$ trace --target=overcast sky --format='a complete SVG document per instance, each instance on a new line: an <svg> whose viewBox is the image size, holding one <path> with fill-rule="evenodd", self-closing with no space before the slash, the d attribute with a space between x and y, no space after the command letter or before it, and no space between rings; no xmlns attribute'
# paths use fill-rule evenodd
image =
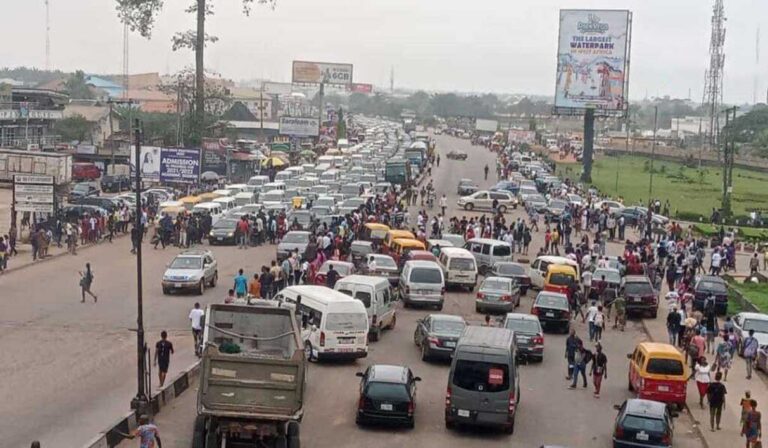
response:
<svg viewBox="0 0 768 448"><path fill-rule="evenodd" d="M355 81L388 87L390 66L394 66L396 86L437 90L554 94L559 8L595 8L630 9L634 14L630 78L630 98L663 95L689 97L700 102L708 51L713 0L373 0L279 0L275 10L256 6L250 18L243 15L240 0L210 0L215 6L216 15L208 19L208 32L221 40L207 49L206 62L209 68L235 80L263 77L289 82L292 59L353 63ZM113 0L51 0L51 66L67 71L78 69L93 73L118 73L122 71L122 28L116 16ZM759 100L765 101L768 84L768 52L762 51L758 69L755 46L757 28L762 24L763 48L768 48L768 0L725 0L727 35L726 39L725 100L731 102L752 102L754 73L761 75ZM0 66L45 66L45 0L0 0L0 25L4 38L0 48ZM193 64L194 58L190 51L171 52L172 33L194 28L194 16L182 12L192 0L165 0L165 7L158 20L151 41L134 34L130 40L130 69L131 73L158 71L165 74Z"/></svg>

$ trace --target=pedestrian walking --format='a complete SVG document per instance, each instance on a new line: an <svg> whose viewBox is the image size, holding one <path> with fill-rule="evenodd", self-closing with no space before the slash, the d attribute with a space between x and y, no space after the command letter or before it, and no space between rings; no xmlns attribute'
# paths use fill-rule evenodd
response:
<svg viewBox="0 0 768 448"><path fill-rule="evenodd" d="M161 333L161 339L156 343L155 350L154 364L158 369L158 373L159 387L163 387L169 367L170 359L171 355L174 354L173 344L167 340L167 333L164 329Z"/></svg>
<svg viewBox="0 0 768 448"><path fill-rule="evenodd" d="M195 354L199 357L201 356L202 332L203 328L202 326L205 313L200 307L200 303L196 302L193 309L190 312L188 317L190 321L194 342Z"/></svg>
<svg viewBox="0 0 768 448"><path fill-rule="evenodd" d="M746 420L746 416L752 408L751 403L752 398L751 397L751 392L746 389L744 397L740 401L741 412L740 419L740 426L744 427L743 426Z"/></svg>
<svg viewBox="0 0 768 448"><path fill-rule="evenodd" d="M602 345L598 342L596 345L596 353L590 370L590 374L593 379L593 384L595 389L594 394L595 398L600 398L600 393L602 380L603 378L607 379L607 357L602 350Z"/></svg>
<svg viewBox="0 0 768 448"><path fill-rule="evenodd" d="M748 337L744 339L743 346L743 357L745 361L746 370L747 374L747 379L751 379L754 363L756 357L759 344L757 340L754 336L754 330L750 328Z"/></svg>
<svg viewBox="0 0 768 448"><path fill-rule="evenodd" d="M725 396L727 393L727 389L722 383L722 373L717 372L715 376L715 381L709 384L707 395L709 406L710 421L711 431L720 430L720 426L722 411L725 406Z"/></svg>
<svg viewBox="0 0 768 448"><path fill-rule="evenodd" d="M247 291L248 285L248 281L244 274L243 269L238 269L238 275L234 279L234 285L233 289L234 289L237 296L239 298L245 297Z"/></svg>
<svg viewBox="0 0 768 448"><path fill-rule="evenodd" d="M90 263L86 263L86 267L85 272L78 271L81 276L80 280L81 294L82 299L80 303L85 303L85 297L86 293L90 295L94 299L94 303L96 303L98 298L91 290L92 285L94 278L94 274L91 268Z"/></svg>
<svg viewBox="0 0 768 448"><path fill-rule="evenodd" d="M487 180L488 178L489 168L490 167L486 164L484 168L484 179Z"/></svg>
<svg viewBox="0 0 768 448"><path fill-rule="evenodd" d="M599 305L596 312L594 316L594 331L595 341L600 341L602 336L603 331L605 326L605 315L603 312L603 306Z"/></svg>
<svg viewBox="0 0 768 448"><path fill-rule="evenodd" d="M261 298L261 285L258 274L253 274L253 280L249 284L248 291L248 295L253 298L257 299Z"/></svg>
<svg viewBox="0 0 768 448"><path fill-rule="evenodd" d="M676 343L677 337L679 333L681 322L681 317L678 311L674 305L669 309L669 312L667 318L667 329L668 333L669 343L674 346Z"/></svg>
<svg viewBox="0 0 768 448"><path fill-rule="evenodd" d="M587 310L586 316L586 320L588 324L588 328L589 340L593 342L595 335L595 317L598 311L598 308L595 300L593 300L590 307Z"/></svg>
<svg viewBox="0 0 768 448"><path fill-rule="evenodd" d="M692 373L689 378L695 380L700 399L699 402L701 408L704 409L704 398L707 394L708 387L711 381L711 367L708 363L705 356L701 356L695 365Z"/></svg>
<svg viewBox="0 0 768 448"><path fill-rule="evenodd" d="M727 381L728 372L732 364L732 360L731 345L729 341L729 336L726 332L722 337L723 340L718 345L716 349L716 356L715 360L716 370L718 374L722 372L724 381Z"/></svg>
<svg viewBox="0 0 768 448"><path fill-rule="evenodd" d="M746 448L755 448L762 445L757 445L761 438L762 433L761 422L761 416L760 412L756 410L757 402L753 398L750 402L751 409L746 413L741 431L741 435L746 438Z"/></svg>
<svg viewBox="0 0 768 448"><path fill-rule="evenodd" d="M579 374L581 374L584 389L587 387L586 372L586 367L592 359L592 355L590 351L586 349L580 340L579 346L575 353L574 360L574 365L572 377L572 382L568 389L575 389L577 386Z"/></svg>
<svg viewBox="0 0 768 448"><path fill-rule="evenodd" d="M576 334L575 328L571 328L565 345L565 357L567 361L567 374L566 378L568 381L572 379L575 358L575 354L582 342L580 338Z"/></svg>

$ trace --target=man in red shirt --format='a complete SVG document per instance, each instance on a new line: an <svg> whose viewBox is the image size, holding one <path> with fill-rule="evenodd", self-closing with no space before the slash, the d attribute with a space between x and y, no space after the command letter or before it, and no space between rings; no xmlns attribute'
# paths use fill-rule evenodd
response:
<svg viewBox="0 0 768 448"><path fill-rule="evenodd" d="M240 249L247 249L248 245L249 238L250 232L250 226L245 216L242 216L240 220L237 225L237 237L239 246L237 247Z"/></svg>

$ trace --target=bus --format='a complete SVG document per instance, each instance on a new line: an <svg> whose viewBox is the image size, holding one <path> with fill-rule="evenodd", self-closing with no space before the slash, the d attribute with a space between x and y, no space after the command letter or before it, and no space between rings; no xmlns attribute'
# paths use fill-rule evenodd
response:
<svg viewBox="0 0 768 448"><path fill-rule="evenodd" d="M410 162L401 158L394 158L386 162L385 169L385 180L393 185L407 186L411 179L411 169Z"/></svg>

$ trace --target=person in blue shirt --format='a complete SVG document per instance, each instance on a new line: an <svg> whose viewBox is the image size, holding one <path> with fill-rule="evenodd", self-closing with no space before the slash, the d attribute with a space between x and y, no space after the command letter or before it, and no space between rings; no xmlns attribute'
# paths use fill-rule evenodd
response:
<svg viewBox="0 0 768 448"><path fill-rule="evenodd" d="M234 279L234 287L237 297L245 297L247 290L247 283L248 281L246 277L243 273L243 269L239 269L238 274Z"/></svg>

